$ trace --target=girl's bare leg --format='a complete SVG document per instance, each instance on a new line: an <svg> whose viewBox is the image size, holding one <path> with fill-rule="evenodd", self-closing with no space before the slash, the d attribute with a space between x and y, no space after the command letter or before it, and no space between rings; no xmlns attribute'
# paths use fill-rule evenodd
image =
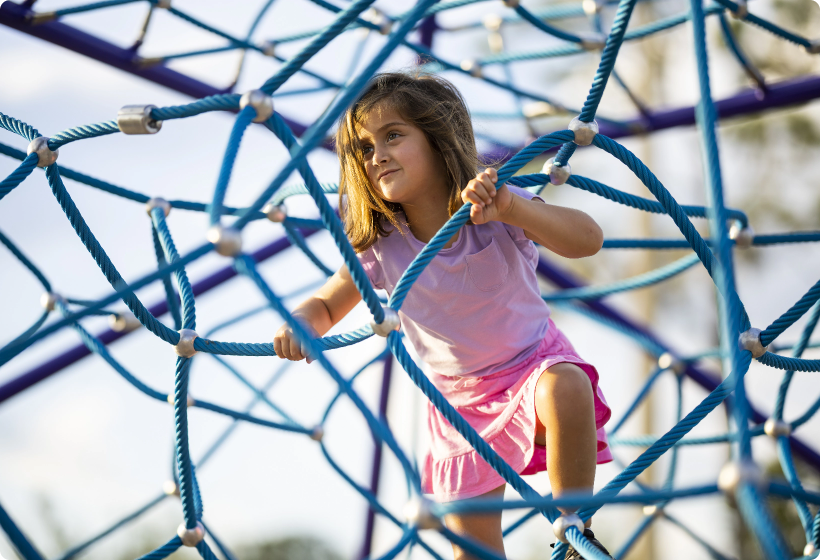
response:
<svg viewBox="0 0 820 560"><path fill-rule="evenodd" d="M569 363L559 363L542 373L537 383L535 401L537 417L536 443L545 445L547 449L547 469L554 497L559 497L568 493L592 493L597 460L597 442L593 393L589 377L579 366ZM574 509L561 509L566 514ZM589 520L585 526L591 526Z"/></svg>
<svg viewBox="0 0 820 560"><path fill-rule="evenodd" d="M492 550L497 551L503 558L504 552L501 523L501 511L483 514L459 515L453 514L445 516L444 520L447 528L458 534L479 542ZM455 560L478 560L474 557L453 543L454 556ZM505 484L476 498L499 498L503 496Z"/></svg>

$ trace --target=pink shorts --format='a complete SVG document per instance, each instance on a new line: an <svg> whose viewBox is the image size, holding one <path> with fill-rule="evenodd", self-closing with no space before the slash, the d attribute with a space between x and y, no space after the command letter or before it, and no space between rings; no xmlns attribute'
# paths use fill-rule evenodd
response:
<svg viewBox="0 0 820 560"><path fill-rule="evenodd" d="M478 378L445 376L433 373L430 378L433 383L464 418L499 455L519 474L526 475L546 470L546 448L533 444L537 422L535 407L535 394L537 382L543 372L556 364L566 362L576 364L588 374L593 387L597 436L597 464L613 461L603 427L612 414L598 385L599 376L595 368L580 358L566 337L551 321L548 332L535 352L517 364L488 376ZM432 405L428 403L431 448L422 467L422 490L442 502L471 498L485 493L503 484L504 480L469 444Z"/></svg>

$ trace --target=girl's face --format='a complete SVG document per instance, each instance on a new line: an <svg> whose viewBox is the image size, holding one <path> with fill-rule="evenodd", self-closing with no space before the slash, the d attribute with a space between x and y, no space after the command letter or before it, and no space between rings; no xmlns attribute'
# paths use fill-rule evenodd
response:
<svg viewBox="0 0 820 560"><path fill-rule="evenodd" d="M362 160L368 177L375 190L384 200L401 204L409 204L429 202L431 198L439 198L433 194L448 196L446 174L442 160L433 150L422 130L404 120L397 111L385 103L380 103L361 122L357 130Z"/></svg>

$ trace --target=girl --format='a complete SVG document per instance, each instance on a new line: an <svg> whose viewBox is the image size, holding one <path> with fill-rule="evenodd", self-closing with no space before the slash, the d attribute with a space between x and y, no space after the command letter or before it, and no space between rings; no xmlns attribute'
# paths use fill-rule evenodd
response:
<svg viewBox="0 0 820 560"><path fill-rule="evenodd" d="M337 134L337 151L341 162L340 209L346 232L373 286L391 293L409 263L464 202L471 202L470 224L456 232L413 285L399 314L406 335L428 367L431 381L511 467L524 475L547 469L554 496L592 491L596 464L611 460L603 429L611 413L598 387L598 372L578 356L567 339L549 319L550 310L540 296L535 270L538 257L533 241L564 257L577 258L593 255L602 247L602 231L592 218L580 211L548 204L528 191L507 184L496 189L497 171L489 168L477 174L479 163L470 117L460 93L448 82L436 76L387 73L376 76L342 118ZM485 462L432 405L428 405L431 448L422 472L423 489L441 501L503 496L503 479ZM314 336L322 336L362 299L344 265L316 294L298 306L293 313ZM491 514L446 516L445 522L451 530L479 541L503 555L501 512ZM312 361L305 348L285 324L275 333L274 348L280 358ZM454 544L455 560L472 558ZM604 551L590 530L584 535ZM571 547L565 558L581 558Z"/></svg>

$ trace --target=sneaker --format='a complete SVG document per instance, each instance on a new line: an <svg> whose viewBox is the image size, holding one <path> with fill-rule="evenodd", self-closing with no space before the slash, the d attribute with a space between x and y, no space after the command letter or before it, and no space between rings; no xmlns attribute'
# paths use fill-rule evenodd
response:
<svg viewBox="0 0 820 560"><path fill-rule="evenodd" d="M609 552L596 538L592 530L587 527L584 531L584 536L597 548L609 557L614 559ZM564 558L564 560L583 560L583 556L570 545ZM551 547L556 546L553 543Z"/></svg>

